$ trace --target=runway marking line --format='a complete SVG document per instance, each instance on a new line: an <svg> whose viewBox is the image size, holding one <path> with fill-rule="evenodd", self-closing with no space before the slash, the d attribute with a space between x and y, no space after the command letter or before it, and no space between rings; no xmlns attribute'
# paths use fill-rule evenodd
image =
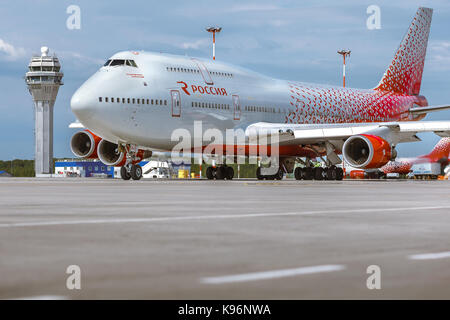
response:
<svg viewBox="0 0 450 320"><path fill-rule="evenodd" d="M201 282L205 284L220 284L264 280L296 276L301 275L320 273L339 271L346 269L345 265L321 265L315 266L304 267L289 269L284 269L268 271L230 275L214 277L210 277L202 278Z"/></svg>
<svg viewBox="0 0 450 320"><path fill-rule="evenodd" d="M432 260L439 259L450 258L450 251L446 251L448 252L429 253L421 254L410 255L408 258L411 260Z"/></svg>
<svg viewBox="0 0 450 320"><path fill-rule="evenodd" d="M39 295L37 296L22 297L7 299L10 300L66 300L69 298L65 296L53 295Z"/></svg>
<svg viewBox="0 0 450 320"><path fill-rule="evenodd" d="M95 219L81 220L52 221L9 223L0 224L0 228L34 227L39 226L55 226L70 225L93 224L135 223L150 222L161 222L199 220L229 219L248 218L271 217L295 216L321 214L331 214L329 210L319 210L317 211L291 212L277 213L265 213L243 214L211 215L187 216L164 217L144 218ZM428 207L410 207L388 208L349 209L341 210L333 210L331 213L339 214L340 213L359 213L382 212L408 211L417 210L427 210L450 209L450 206L432 206Z"/></svg>

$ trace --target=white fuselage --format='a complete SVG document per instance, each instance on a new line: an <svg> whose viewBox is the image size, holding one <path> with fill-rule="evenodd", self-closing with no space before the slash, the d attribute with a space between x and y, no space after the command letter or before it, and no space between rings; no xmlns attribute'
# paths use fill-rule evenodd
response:
<svg viewBox="0 0 450 320"><path fill-rule="evenodd" d="M156 150L169 150L179 141L172 141L171 137L174 130L182 128L193 134L195 121L201 121L203 131L213 128L223 132L227 129L245 128L250 124L258 122L281 123L332 123L407 120L407 110L417 101L417 97L398 97L393 94L374 90L362 90L316 85L273 79L251 71L216 61L164 54L126 51L118 53L111 57L110 61L134 61L135 66L125 64L121 65L102 67L77 90L71 101L71 109L84 126L102 138L115 143L129 143Z"/></svg>

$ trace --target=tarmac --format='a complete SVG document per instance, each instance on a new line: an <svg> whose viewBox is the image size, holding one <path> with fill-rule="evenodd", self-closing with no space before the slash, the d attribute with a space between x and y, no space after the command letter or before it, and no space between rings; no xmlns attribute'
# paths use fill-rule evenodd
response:
<svg viewBox="0 0 450 320"><path fill-rule="evenodd" d="M0 299L395 299L450 299L450 181L361 180L351 181L268 181L246 180L220 181L196 180L152 180L130 181L88 178L0 178ZM73 274L67 273L68 266L78 266L80 271L80 289L69 289Z"/></svg>

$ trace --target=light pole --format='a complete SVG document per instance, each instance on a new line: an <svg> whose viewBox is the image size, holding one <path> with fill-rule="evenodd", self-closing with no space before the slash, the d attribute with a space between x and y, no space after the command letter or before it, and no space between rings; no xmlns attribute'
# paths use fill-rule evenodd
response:
<svg viewBox="0 0 450 320"><path fill-rule="evenodd" d="M213 60L215 60L215 34L220 32L223 29L220 27L207 27L206 30L207 31L213 34Z"/></svg>
<svg viewBox="0 0 450 320"><path fill-rule="evenodd" d="M351 51L349 50L339 50L341 51L337 51L337 53L343 56L343 87L345 87L345 78L346 62L346 56L350 56Z"/></svg>

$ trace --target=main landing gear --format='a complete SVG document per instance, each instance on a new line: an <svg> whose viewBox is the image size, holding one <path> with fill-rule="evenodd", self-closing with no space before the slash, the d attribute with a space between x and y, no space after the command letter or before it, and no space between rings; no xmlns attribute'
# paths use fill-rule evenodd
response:
<svg viewBox="0 0 450 320"><path fill-rule="evenodd" d="M295 168L294 173L295 179L298 180L339 180L339 181L343 179L343 169L333 165L325 168L319 167L299 167Z"/></svg>
<svg viewBox="0 0 450 320"><path fill-rule="evenodd" d="M265 171L260 167L258 167L256 173L257 179L260 180L282 180L284 176L284 172L282 168L280 166L276 173L272 175L264 175L262 171Z"/></svg>
<svg viewBox="0 0 450 320"><path fill-rule="evenodd" d="M206 171L206 175L207 179L214 180L212 179L220 180L224 180L224 179L228 180L232 180L234 176L234 170L231 166L222 165L217 167L208 166Z"/></svg>

